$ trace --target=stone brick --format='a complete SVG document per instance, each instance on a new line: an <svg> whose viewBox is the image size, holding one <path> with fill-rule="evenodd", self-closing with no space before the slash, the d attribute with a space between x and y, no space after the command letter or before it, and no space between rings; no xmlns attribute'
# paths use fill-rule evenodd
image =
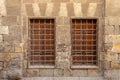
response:
<svg viewBox="0 0 120 80"><path fill-rule="evenodd" d="M88 70L88 76L91 77L98 77L102 76L102 71L98 70Z"/></svg>
<svg viewBox="0 0 120 80"><path fill-rule="evenodd" d="M80 80L104 80L104 78L102 77L80 77Z"/></svg>
<svg viewBox="0 0 120 80"><path fill-rule="evenodd" d="M71 0L50 0L53 2L61 3L62 2L69 2Z"/></svg>
<svg viewBox="0 0 120 80"><path fill-rule="evenodd" d="M34 0L36 4L37 3L50 3L52 1L50 0Z"/></svg>
<svg viewBox="0 0 120 80"><path fill-rule="evenodd" d="M109 16L120 16L119 11L120 13L120 7L119 4L120 6L120 1L116 0L112 1L108 0L106 0L106 15Z"/></svg>
<svg viewBox="0 0 120 80"><path fill-rule="evenodd" d="M34 3L35 0L23 0L23 3Z"/></svg>
<svg viewBox="0 0 120 80"><path fill-rule="evenodd" d="M40 69L39 72L39 76L44 77L50 77L54 76L54 70L52 69Z"/></svg>
<svg viewBox="0 0 120 80"><path fill-rule="evenodd" d="M120 61L119 60L117 61L111 61L111 68L116 69L120 69Z"/></svg>
<svg viewBox="0 0 120 80"><path fill-rule="evenodd" d="M4 40L8 42L21 42L22 38L21 40L21 26L9 26L9 35L4 35Z"/></svg>
<svg viewBox="0 0 120 80"><path fill-rule="evenodd" d="M67 7L66 3L61 3L60 6L59 16L68 16Z"/></svg>
<svg viewBox="0 0 120 80"><path fill-rule="evenodd" d="M94 16L96 11L97 5L97 3L89 3L88 11L87 16Z"/></svg>
<svg viewBox="0 0 120 80"><path fill-rule="evenodd" d="M27 69L27 74L26 72L27 76L28 77L35 77L39 76L39 69Z"/></svg>
<svg viewBox="0 0 120 80"><path fill-rule="evenodd" d="M23 78L23 80L54 80L53 77L31 77L29 78Z"/></svg>
<svg viewBox="0 0 120 80"><path fill-rule="evenodd" d="M39 4L41 15L41 16L45 16L46 9L47 5L46 3L41 3Z"/></svg>
<svg viewBox="0 0 120 80"><path fill-rule="evenodd" d="M64 25L64 17L57 17L56 20L56 24L59 25Z"/></svg>
<svg viewBox="0 0 120 80"><path fill-rule="evenodd" d="M63 69L54 69L54 77L62 77L63 75Z"/></svg>
<svg viewBox="0 0 120 80"><path fill-rule="evenodd" d="M22 52L22 44L20 43L15 43L15 52Z"/></svg>
<svg viewBox="0 0 120 80"><path fill-rule="evenodd" d="M9 31L8 26L0 26L0 34L9 34ZM2 38L2 37L1 36L1 38Z"/></svg>
<svg viewBox="0 0 120 80"><path fill-rule="evenodd" d="M6 0L6 5L10 7L15 6L20 6L21 4L21 0L11 0L13 1L9 0Z"/></svg>
<svg viewBox="0 0 120 80"><path fill-rule="evenodd" d="M14 43L12 42L4 42L4 50L2 51L7 52L14 52L15 51L14 47Z"/></svg>
<svg viewBox="0 0 120 80"><path fill-rule="evenodd" d="M120 70L112 69L114 70L105 70L104 77L107 78L119 78L120 72Z"/></svg>
<svg viewBox="0 0 120 80"><path fill-rule="evenodd" d="M103 8L103 4L99 3L98 3L96 8L95 15L95 16L99 16L100 17L101 15L101 18L104 13L102 6Z"/></svg>
<svg viewBox="0 0 120 80"><path fill-rule="evenodd" d="M82 8L81 3L74 3L74 12L75 16L82 16L83 15L82 10Z"/></svg>
<svg viewBox="0 0 120 80"><path fill-rule="evenodd" d="M24 5L26 6L26 11L28 16L34 16L33 9L33 8L32 4L28 4Z"/></svg>
<svg viewBox="0 0 120 80"><path fill-rule="evenodd" d="M64 25L69 25L70 27L70 18L68 17L64 17Z"/></svg>
<svg viewBox="0 0 120 80"><path fill-rule="evenodd" d="M53 16L57 16L58 17L60 9L60 3L54 3L55 8L54 6L53 9Z"/></svg>
<svg viewBox="0 0 120 80"><path fill-rule="evenodd" d="M33 12L35 16L40 16L41 15L40 8L38 3L34 3L33 6Z"/></svg>
<svg viewBox="0 0 120 80"><path fill-rule="evenodd" d="M6 16L2 18L2 23L1 21L2 25L6 26L11 25L16 25L20 22L17 22L17 16Z"/></svg>
<svg viewBox="0 0 120 80"><path fill-rule="evenodd" d="M53 7L54 7L53 3L48 3L46 9L45 16L52 16L53 11Z"/></svg>
<svg viewBox="0 0 120 80"><path fill-rule="evenodd" d="M72 76L75 77L86 77L87 75L87 70L73 70L72 72Z"/></svg>
<svg viewBox="0 0 120 80"><path fill-rule="evenodd" d="M6 9L5 0L0 0L0 6L1 4L0 9L0 15L5 16L6 14Z"/></svg>
<svg viewBox="0 0 120 80"><path fill-rule="evenodd" d="M79 77L54 77L54 80L80 80Z"/></svg>
<svg viewBox="0 0 120 80"><path fill-rule="evenodd" d="M115 26L105 26L105 34L108 35L112 35L113 34L114 36L115 32Z"/></svg>
<svg viewBox="0 0 120 80"><path fill-rule="evenodd" d="M16 16L14 15L19 16L21 14L21 10L20 6L15 6L11 7L7 7L6 9L7 11L7 15L9 15Z"/></svg>
<svg viewBox="0 0 120 80"><path fill-rule="evenodd" d="M68 3L67 6L68 16L74 16L74 10L73 3Z"/></svg>

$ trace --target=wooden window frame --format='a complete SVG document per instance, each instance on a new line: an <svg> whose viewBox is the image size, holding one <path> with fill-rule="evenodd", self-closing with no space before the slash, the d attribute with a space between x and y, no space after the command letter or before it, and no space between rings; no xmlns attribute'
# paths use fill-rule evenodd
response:
<svg viewBox="0 0 120 80"><path fill-rule="evenodd" d="M28 18L28 38L29 36L28 41L28 56L27 54L28 58L28 62L27 60L28 64L28 68L55 68L56 62L55 64L56 60L55 62L56 58L56 19L52 17L48 18L49 17L45 18L47 17L32 17ZM45 19L43 20L48 19L53 19L54 21L54 35L53 33L54 37L54 57L55 57L54 61L54 65L31 65L29 59L30 51L30 47L29 47L31 43L30 42L30 19Z"/></svg>
<svg viewBox="0 0 120 80"><path fill-rule="evenodd" d="M99 33L99 25L100 27L99 22L100 21L99 18L92 18L94 17L90 18L87 17L83 18L79 17L81 18L76 17L78 18L74 17L70 19L70 27L71 31L70 29L71 33L71 62L70 60L71 64L71 68L76 69L80 68L81 69L90 69L88 68L92 69L90 68L95 69L99 68L100 64L99 59L99 51L98 47L100 46L100 43L103 43L98 40L100 36ZM75 19L80 19L78 20L83 19L96 19L97 21L96 25L97 27L97 32L96 33L97 37L95 38L97 38L96 49L97 53L96 54L97 58L96 61L97 59L97 64L95 65L73 65L72 62L72 45L73 47L72 40L72 23L73 25L72 20Z"/></svg>

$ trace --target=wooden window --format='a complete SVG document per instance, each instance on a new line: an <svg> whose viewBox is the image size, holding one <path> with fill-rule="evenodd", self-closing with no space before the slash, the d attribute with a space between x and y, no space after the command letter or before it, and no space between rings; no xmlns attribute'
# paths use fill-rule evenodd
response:
<svg viewBox="0 0 120 80"><path fill-rule="evenodd" d="M72 29L71 27L72 31L72 64L75 65L97 65L97 19L72 19Z"/></svg>
<svg viewBox="0 0 120 80"><path fill-rule="evenodd" d="M55 32L54 19L30 19L29 35L30 39L30 53L29 57L30 65L47 66L51 66L55 64Z"/></svg>

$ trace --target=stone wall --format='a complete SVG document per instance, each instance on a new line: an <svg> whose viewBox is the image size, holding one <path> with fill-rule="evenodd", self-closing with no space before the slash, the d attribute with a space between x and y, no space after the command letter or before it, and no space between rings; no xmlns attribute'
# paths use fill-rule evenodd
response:
<svg viewBox="0 0 120 80"><path fill-rule="evenodd" d="M120 49L119 51L120 45L120 25L119 27L120 20L119 7L120 1L118 0L113 0L115 1L106 0L104 3L104 0L0 0L0 73L1 79L6 78L8 78L12 80L19 79L23 77L83 77L80 79L84 79L88 80L94 78L99 79L96 77L102 77L106 79L104 80L109 80L109 79L113 80L117 80L119 76L120 70L120 62L118 57L120 56ZM81 69L71 68L71 61L70 63L71 57L71 43L70 24L70 20L73 18L98 18L99 22L98 27L99 25L98 38L99 38L98 42L99 50L98 48L99 64L99 68L95 69ZM56 24L56 65L54 69L46 68L48 69L36 68L29 68L28 63L28 53L29 55L28 48L28 26L29 26L28 22L29 18L36 18L38 17L51 18L55 18Z"/></svg>

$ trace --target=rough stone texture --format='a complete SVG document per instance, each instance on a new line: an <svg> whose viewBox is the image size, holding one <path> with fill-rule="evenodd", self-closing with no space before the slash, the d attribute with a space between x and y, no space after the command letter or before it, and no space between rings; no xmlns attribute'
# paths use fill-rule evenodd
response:
<svg viewBox="0 0 120 80"><path fill-rule="evenodd" d="M7 67L7 70L1 71L0 73L0 77L9 78L8 80L14 80L22 77L21 73L22 74L26 77L33 77L31 78L25 78L22 80L76 80L119 80L120 70L119 72L120 66L120 62L118 59L118 53L120 53L119 49L120 47L120 13L120 1L118 0L106 0L106 7L103 1L105 0L11 0L0 0L0 52L0 69L4 68L2 63L6 63L4 58L8 58L9 60L9 55L5 55L11 53L10 57L17 55L14 59L12 59ZM70 68L71 66L71 31L71 24L70 22L72 18L98 18L99 30L99 42L98 46L99 46L98 52L100 53L100 64L98 69L84 69ZM53 69L49 69L35 68L37 69L28 68L28 61L27 63L29 53L28 48L29 37L28 36L28 29L29 24L28 19L32 17L38 18L48 18L50 17L55 18L56 35L55 40L56 38L56 61L55 68ZM106 14L104 14L104 5L106 9ZM105 76L105 79L101 78Z"/></svg>
<svg viewBox="0 0 120 80"><path fill-rule="evenodd" d="M0 26L0 34L9 34L9 31L8 26Z"/></svg>

